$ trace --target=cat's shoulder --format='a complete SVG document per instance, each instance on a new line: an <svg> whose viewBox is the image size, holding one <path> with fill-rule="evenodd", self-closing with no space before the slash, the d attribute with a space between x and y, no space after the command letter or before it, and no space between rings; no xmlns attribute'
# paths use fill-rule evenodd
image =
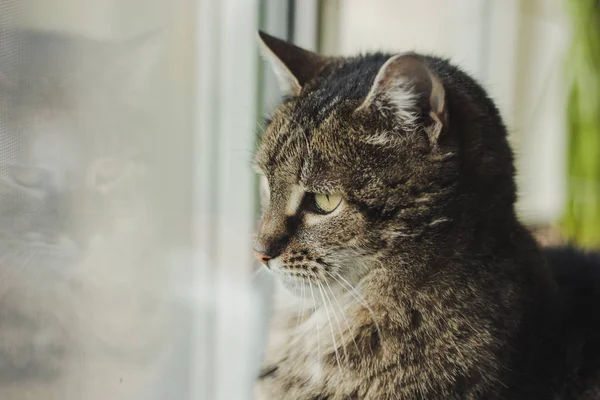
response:
<svg viewBox="0 0 600 400"><path fill-rule="evenodd" d="M585 288L600 294L600 252L579 249L571 245L543 248L542 250L550 268L560 286L579 286L581 290Z"/></svg>

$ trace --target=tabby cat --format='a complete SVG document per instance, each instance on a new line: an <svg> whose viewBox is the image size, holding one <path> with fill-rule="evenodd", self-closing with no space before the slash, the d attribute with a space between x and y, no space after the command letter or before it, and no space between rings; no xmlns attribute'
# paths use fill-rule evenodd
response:
<svg viewBox="0 0 600 400"><path fill-rule="evenodd" d="M600 259L569 249L542 250L516 216L513 154L507 142L507 131L492 100L476 81L445 59L417 54L372 54L353 57L323 57L260 32L261 44L277 75L285 96L268 121L255 157L255 165L263 177L264 212L254 254L276 278L279 285L264 366L255 386L256 399L406 399L600 399L600 315L593 306L600 301Z"/></svg>

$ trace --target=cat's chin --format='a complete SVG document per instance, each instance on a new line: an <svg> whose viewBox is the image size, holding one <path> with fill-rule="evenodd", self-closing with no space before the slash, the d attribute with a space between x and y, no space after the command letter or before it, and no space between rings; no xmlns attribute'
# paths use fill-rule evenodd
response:
<svg viewBox="0 0 600 400"><path fill-rule="evenodd" d="M332 294L337 297L343 294L345 291L341 286L334 282L330 282L316 281L313 277L312 279L288 276L279 276L275 278L277 285L280 289L279 292L289 298L295 301L308 299L310 303L317 305L321 304L324 298L331 298Z"/></svg>
<svg viewBox="0 0 600 400"><path fill-rule="evenodd" d="M296 269L291 269L285 268L276 258L269 263L269 269L275 276L275 280L280 288L287 294L299 299L310 299L319 303L323 296L340 295L347 291L348 280L342 277L335 279L325 280L315 274L309 276L308 271L300 272ZM321 271L321 275L326 274Z"/></svg>
<svg viewBox="0 0 600 400"><path fill-rule="evenodd" d="M297 299L311 297L311 289L313 292L317 290L317 285L313 283L311 284L307 278L295 277L283 272L278 271L275 275L275 282L279 293L283 294L287 297L291 297Z"/></svg>
<svg viewBox="0 0 600 400"><path fill-rule="evenodd" d="M313 286L303 279L299 278L292 278L288 277L286 278L277 278L280 285L284 290L295 297L300 298L305 297L308 292L309 294L311 289L314 290Z"/></svg>

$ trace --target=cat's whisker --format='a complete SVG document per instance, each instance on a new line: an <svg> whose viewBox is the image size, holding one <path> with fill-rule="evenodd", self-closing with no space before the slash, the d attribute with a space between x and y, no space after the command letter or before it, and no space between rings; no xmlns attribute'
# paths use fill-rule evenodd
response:
<svg viewBox="0 0 600 400"><path fill-rule="evenodd" d="M257 277L262 272L263 268L261 267L259 267L252 275L250 280L251 282L255 280Z"/></svg>
<svg viewBox="0 0 600 400"><path fill-rule="evenodd" d="M358 346L356 342L351 328L349 324L347 316L345 314L343 309L333 291L329 282L325 281L326 284L330 291L332 296L338 307L344 320L346 326L357 351L357 354L360 355L360 351Z"/></svg>
<svg viewBox="0 0 600 400"><path fill-rule="evenodd" d="M261 120L256 120L256 124L258 129L260 130L261 134L264 134L265 132L265 128L261 122Z"/></svg>
<svg viewBox="0 0 600 400"><path fill-rule="evenodd" d="M337 272L334 273L346 284L343 283L333 275L329 275L342 286L349 290L349 293L369 312L375 326L377 330L379 336L383 341L383 337L381 331L381 330L377 322L374 311L372 309L368 304L362 295L342 276Z"/></svg>
<svg viewBox="0 0 600 400"><path fill-rule="evenodd" d="M302 282L301 285L301 291L300 289L301 294L301 298L300 307L298 311L297 312L297 320L296 329L295 331L297 332L300 326L300 322L302 318L301 319L301 314L303 314L304 298L304 282Z"/></svg>
<svg viewBox="0 0 600 400"><path fill-rule="evenodd" d="M312 285L312 280L308 276L309 282L309 287L310 289L314 307L313 315L317 316L316 315L317 309L316 299L314 293L314 291ZM319 325L318 321L315 321L315 325L317 330L317 351L318 359L321 360L320 338Z"/></svg>
<svg viewBox="0 0 600 400"><path fill-rule="evenodd" d="M324 284L320 283L321 288L323 289L323 293L325 296L331 307L334 319L336 323L340 336L342 347L345 357L346 361L348 358L348 354L345 343L345 339L343 333L343 331L339 322L339 320L336 314L335 309L331 300L325 289ZM327 283L326 279L325 282Z"/></svg>
<svg viewBox="0 0 600 400"><path fill-rule="evenodd" d="M297 322L296 327L294 332L295 334L290 338L290 342L295 344L302 341L303 337L302 333L306 330L302 326L304 319L304 297L306 293L306 288L307 284L303 281L301 284L301 303L297 312Z"/></svg>
<svg viewBox="0 0 600 400"><path fill-rule="evenodd" d="M333 325L332 325L330 316L326 301L324 296L322 287L316 278L315 281L317 283L318 289L322 299L328 322L333 343L336 361L341 374L342 372L341 364L340 360L337 343L333 329Z"/></svg>

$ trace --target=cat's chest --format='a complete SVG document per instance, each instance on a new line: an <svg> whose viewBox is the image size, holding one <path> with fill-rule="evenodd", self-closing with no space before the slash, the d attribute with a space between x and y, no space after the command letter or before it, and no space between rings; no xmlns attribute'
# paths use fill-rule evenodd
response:
<svg viewBox="0 0 600 400"><path fill-rule="evenodd" d="M255 398L260 399L289 398L311 398L320 394L336 392L350 394L353 390L350 386L357 384L356 371L349 367L350 357L350 346L354 346L352 333L349 328L349 324L344 324L340 321L336 322L332 310L319 309L311 310L309 315L292 313L275 320L271 330L261 377L257 382L255 389Z"/></svg>
<svg viewBox="0 0 600 400"><path fill-rule="evenodd" d="M299 371L307 371L312 377L316 382L322 374L322 361L324 356L338 344L336 339L336 345L329 329L323 322L323 310L306 310L279 316L279 320L272 324L267 348L266 363L281 365L282 364L291 364Z"/></svg>
<svg viewBox="0 0 600 400"><path fill-rule="evenodd" d="M307 317L299 318L297 314L277 315L273 322L263 368L263 376L256 382L255 395L257 399L297 399L325 397L332 400L352 398L377 399L392 394L402 394L403 398L429 398L424 394L437 393L455 394L457 378L473 370L481 371L487 378L472 382L472 387L460 389L461 393L481 391L480 385L493 380L493 355L486 353L487 346L482 346L482 337L475 337L462 329L459 336L447 329L437 336L427 332L391 330L388 325L380 328L367 317L361 318L361 307L356 307L353 313L345 308L347 320L336 321L342 314L334 315L331 309L317 309ZM480 346L479 351L473 352L473 344ZM468 343L460 343L457 338L461 338Z"/></svg>

